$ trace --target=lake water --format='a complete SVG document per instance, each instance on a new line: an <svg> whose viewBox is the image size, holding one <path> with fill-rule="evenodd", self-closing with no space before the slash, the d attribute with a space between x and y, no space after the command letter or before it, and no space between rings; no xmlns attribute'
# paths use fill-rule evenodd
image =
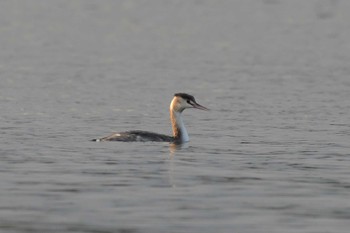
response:
<svg viewBox="0 0 350 233"><path fill-rule="evenodd" d="M137 233L221 232L258 233L348 233L350 225L350 0L332 0L289 1L285 0L242 1L130 1L71 1L20 0L0 2L0 133L0 233L44 232ZM166 143L146 143L90 142L93 138L105 136L113 132L136 129L171 134L168 109L172 97L177 91L193 94L200 103L212 111L185 110L184 118L191 141L183 146L175 147Z"/></svg>

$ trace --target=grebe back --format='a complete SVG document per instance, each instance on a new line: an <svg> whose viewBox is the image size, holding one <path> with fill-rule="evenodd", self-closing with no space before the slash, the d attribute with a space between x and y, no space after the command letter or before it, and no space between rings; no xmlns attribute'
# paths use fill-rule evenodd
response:
<svg viewBox="0 0 350 233"><path fill-rule="evenodd" d="M181 113L187 108L194 108L202 110L210 110L205 107L201 105L196 102L194 96L184 93L176 93L173 98L170 105L170 117L172 125L173 135L174 136L170 136L151 132L145 131L137 130L115 133L106 137L99 139L93 139L93 141L115 141L132 142L139 141L143 142L147 141L168 142L179 143L183 143L189 141L189 137L186 129L183 122Z"/></svg>

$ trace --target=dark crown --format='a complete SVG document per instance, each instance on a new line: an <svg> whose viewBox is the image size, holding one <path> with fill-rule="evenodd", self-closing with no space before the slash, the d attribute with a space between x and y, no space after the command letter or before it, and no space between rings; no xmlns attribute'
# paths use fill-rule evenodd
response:
<svg viewBox="0 0 350 233"><path fill-rule="evenodd" d="M196 102L194 97L191 95L184 93L178 93L174 94L174 96L184 98L182 99L188 100L192 100L190 101Z"/></svg>

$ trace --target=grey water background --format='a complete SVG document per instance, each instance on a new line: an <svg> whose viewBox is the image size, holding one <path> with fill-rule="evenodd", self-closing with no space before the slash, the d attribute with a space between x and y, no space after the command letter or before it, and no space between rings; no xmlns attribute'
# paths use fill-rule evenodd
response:
<svg viewBox="0 0 350 233"><path fill-rule="evenodd" d="M0 4L0 202L0 232L89 232L93 233L126 232L267 232L348 233L350 228L350 65L350 1L336 0L192 1L131 1L69 1L0 1ZM175 147L165 143L96 143L88 140L118 131L139 129L171 134L168 107L174 92L186 92L194 95L199 103L209 108L210 112L186 110L183 116L192 141L181 147Z"/></svg>

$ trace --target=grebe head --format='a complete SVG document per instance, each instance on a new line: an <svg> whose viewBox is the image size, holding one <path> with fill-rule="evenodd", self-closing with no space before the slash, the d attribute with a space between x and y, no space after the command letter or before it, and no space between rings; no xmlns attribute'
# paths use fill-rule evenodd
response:
<svg viewBox="0 0 350 233"><path fill-rule="evenodd" d="M171 103L170 108L178 112L182 112L184 109L189 108L194 108L202 110L206 110L208 111L209 109L201 105L196 102L194 97L191 95L184 93L176 93Z"/></svg>

